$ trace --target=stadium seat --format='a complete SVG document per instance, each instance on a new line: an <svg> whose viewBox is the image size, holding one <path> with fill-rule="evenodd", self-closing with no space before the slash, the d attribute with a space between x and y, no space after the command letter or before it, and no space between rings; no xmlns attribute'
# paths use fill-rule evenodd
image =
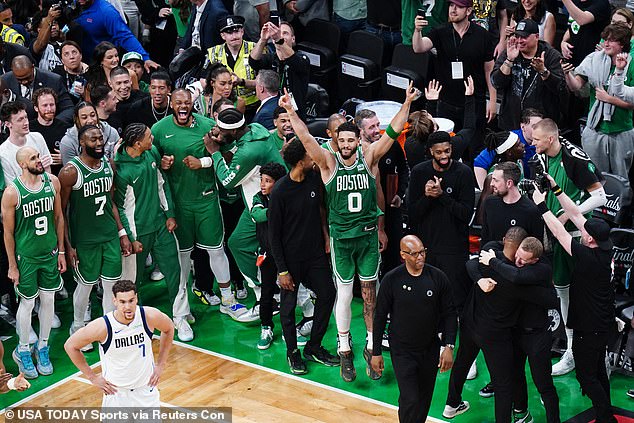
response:
<svg viewBox="0 0 634 423"><path fill-rule="evenodd" d="M395 47L393 54L391 65L385 68L383 72L381 87L382 98L399 102L403 101L404 91L407 87L410 80L414 80L414 86L423 91L426 85L427 71L429 60L429 53L415 53L411 46L400 44Z"/></svg>
<svg viewBox="0 0 634 423"><path fill-rule="evenodd" d="M329 116L329 107L330 105L329 96L326 90L322 87L316 84L308 84L308 89L306 97L306 119L325 118Z"/></svg>
<svg viewBox="0 0 634 423"><path fill-rule="evenodd" d="M339 52L340 34L340 30L338 26L332 22L319 19L314 19L308 23L307 27L302 40L296 45L296 50L306 55L311 63L310 82L320 85L330 92L334 90L336 78L337 59Z"/></svg>
<svg viewBox="0 0 634 423"><path fill-rule="evenodd" d="M340 57L337 82L339 99L340 103L351 97L356 97L365 100L376 100L380 86L380 72L384 46L382 38L365 31L356 31L350 34L348 46L348 51Z"/></svg>
<svg viewBox="0 0 634 423"><path fill-rule="evenodd" d="M328 118L318 118L312 120L307 123L308 130L313 137L325 138L329 138L326 132L328 122Z"/></svg>
<svg viewBox="0 0 634 423"><path fill-rule="evenodd" d="M628 219L631 208L632 194L628 180L620 176L604 172L601 172L605 179L604 189L607 197L607 203L603 206L596 208L593 212L593 216L600 218L605 220L613 226L618 226Z"/></svg>

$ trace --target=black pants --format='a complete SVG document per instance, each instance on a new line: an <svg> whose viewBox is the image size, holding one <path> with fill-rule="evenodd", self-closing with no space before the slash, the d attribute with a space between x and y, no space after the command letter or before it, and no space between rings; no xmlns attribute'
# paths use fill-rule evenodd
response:
<svg viewBox="0 0 634 423"><path fill-rule="evenodd" d="M399 390L399 405L398 414L400 423L420 423L426 421L430 407L438 370L440 344L435 340L430 347L422 351L416 351L402 350L392 347L391 352L392 363Z"/></svg>
<svg viewBox="0 0 634 423"><path fill-rule="evenodd" d="M385 231L388 238L388 244L386 249L382 254L382 275L383 275L401 264L400 251L400 240L403 236L403 222L402 209L390 207L389 204L390 199L386 199L385 220Z"/></svg>
<svg viewBox="0 0 634 423"><path fill-rule="evenodd" d="M452 407L457 407L462 400L462 391L471 365L476 358L481 348L495 388L495 423L508 423L512 416L512 387L513 351L510 330L500 331L494 335L481 336L463 325L460 332L459 346L451 373L449 383L448 395L446 403Z"/></svg>
<svg viewBox="0 0 634 423"><path fill-rule="evenodd" d="M311 347L319 347L324 337L335 301L336 291L327 257L325 255L306 261L287 263L288 270L293 279L295 287L293 291L281 289L280 319L288 352L291 352L297 348L296 327L295 311L299 284L301 283L316 294L316 299L312 330L309 343Z"/></svg>
<svg viewBox="0 0 634 423"><path fill-rule="evenodd" d="M244 203L240 199L232 203L228 203L224 201L220 201L223 217L223 222L225 230L225 250L229 263L231 280L235 283L235 289L244 289L243 277L229 249L226 245L226 240L235 228L244 208ZM194 264L195 286L199 289L211 294L213 290L214 275L210 267L208 254L205 250L195 247L192 253L192 259Z"/></svg>
<svg viewBox="0 0 634 423"><path fill-rule="evenodd" d="M277 268L274 260L270 252L260 267L261 283L260 313L261 325L273 328L274 326L272 318L273 314L273 299L277 289Z"/></svg>
<svg viewBox="0 0 634 423"><path fill-rule="evenodd" d="M528 360L532 377L535 385L542 398L546 414L546 422L551 423L560 423L559 400L551 374L551 357L552 335L548 329L532 333L528 333L518 328L513 333L514 367L514 380L513 403L516 410L524 411L528 409L528 396L525 369L526 358Z"/></svg>
<svg viewBox="0 0 634 423"><path fill-rule="evenodd" d="M581 387L583 394L589 397L593 404L596 414L596 423L612 423L617 421L612 412L609 380L607 376L605 365L605 358L608 336L608 332L595 332L583 331L574 329L572 350L575 361L576 373L576 377Z"/></svg>
<svg viewBox="0 0 634 423"><path fill-rule="evenodd" d="M437 267L445 273L449 280L453 294L453 302L459 314L461 313L468 295L473 285L467 273L465 264L468 260L468 252L461 254L434 254L430 252L427 256L426 262L433 266Z"/></svg>

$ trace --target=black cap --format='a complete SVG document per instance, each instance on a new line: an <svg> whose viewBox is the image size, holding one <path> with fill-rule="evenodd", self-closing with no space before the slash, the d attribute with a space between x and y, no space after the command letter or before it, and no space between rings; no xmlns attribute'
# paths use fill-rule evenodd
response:
<svg viewBox="0 0 634 423"><path fill-rule="evenodd" d="M595 218L590 218L585 222L584 228L588 234L592 237L601 249L606 250L612 250L613 244L610 238L610 227L607 222L601 219Z"/></svg>
<svg viewBox="0 0 634 423"><path fill-rule="evenodd" d="M517 23L514 32L516 36L525 37L534 34L539 34L539 29L538 25L534 20L530 19L524 19Z"/></svg>
<svg viewBox="0 0 634 423"><path fill-rule="evenodd" d="M244 26L245 20L242 16L230 15L225 17L218 20L218 27L220 28L219 32L224 32L230 29L235 28L241 28Z"/></svg>

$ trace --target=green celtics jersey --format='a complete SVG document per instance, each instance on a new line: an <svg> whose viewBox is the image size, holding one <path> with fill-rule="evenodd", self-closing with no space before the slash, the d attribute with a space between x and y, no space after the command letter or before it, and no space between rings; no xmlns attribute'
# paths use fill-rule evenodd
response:
<svg viewBox="0 0 634 423"><path fill-rule="evenodd" d="M376 186L375 178L364 159L361 148L357 149L357 160L350 166L345 165L339 152L335 155L337 162L337 167L325 185L327 197L330 234L333 239L340 239L355 238L377 230L378 224Z"/></svg>
<svg viewBox="0 0 634 423"><path fill-rule="evenodd" d="M412 39L415 27L414 23L418 9L420 8L426 11L425 19L429 22L422 32L422 36L427 36L430 30L442 24L447 22L448 16L448 6L449 2L445 1L429 0L401 0L402 12L402 42L406 45L412 45Z"/></svg>
<svg viewBox="0 0 634 423"><path fill-rule="evenodd" d="M18 196L16 208L14 235L16 256L39 260L50 257L57 248L57 238L54 221L54 205L55 189L47 173L42 173L42 186L36 192L26 187L18 176L13 182Z"/></svg>
<svg viewBox="0 0 634 423"><path fill-rule="evenodd" d="M182 162L188 155L199 159L208 156L204 143L203 138L216 124L214 120L198 114L193 113L193 123L188 128L177 125L171 115L162 119L152 126L152 133L154 137L154 144L161 155L174 155L174 162L172 166L166 173L168 182L176 204L187 204L203 202L208 202L218 196L215 174L212 169L206 168L191 170Z"/></svg>
<svg viewBox="0 0 634 423"><path fill-rule="evenodd" d="M100 244L117 238L117 226L112 209L111 190L113 182L113 172L108 160L102 157L99 168L93 169L82 162L78 155L68 162L77 169L77 180L72 188L69 201L69 223L70 237L72 246Z"/></svg>

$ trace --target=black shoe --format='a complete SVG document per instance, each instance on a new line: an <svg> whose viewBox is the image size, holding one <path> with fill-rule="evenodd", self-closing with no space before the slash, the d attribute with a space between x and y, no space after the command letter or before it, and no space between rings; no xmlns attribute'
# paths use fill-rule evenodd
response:
<svg viewBox="0 0 634 423"><path fill-rule="evenodd" d="M377 380L381 378L381 375L379 374L372 368L371 363L372 354L366 347L363 351L363 356L367 364L366 370L366 374L373 380Z"/></svg>
<svg viewBox="0 0 634 423"><path fill-rule="evenodd" d="M353 382L356 378L356 372L353 361L353 355L351 351L346 352L339 352L341 366L341 370L340 372L343 380L347 382Z"/></svg>
<svg viewBox="0 0 634 423"><path fill-rule="evenodd" d="M481 397L488 398L494 396L494 388L492 382L490 382L478 392Z"/></svg>
<svg viewBox="0 0 634 423"><path fill-rule="evenodd" d="M308 344L304 347L303 354L306 360L315 362L320 363L326 366L331 367L335 367L340 365L340 358L331 354L322 346L317 347L315 348L310 346L310 344Z"/></svg>
<svg viewBox="0 0 634 423"><path fill-rule="evenodd" d="M297 375L302 375L307 374L307 368L305 363L301 356L300 350L296 349L291 352L291 353L287 355L287 359L291 373Z"/></svg>

